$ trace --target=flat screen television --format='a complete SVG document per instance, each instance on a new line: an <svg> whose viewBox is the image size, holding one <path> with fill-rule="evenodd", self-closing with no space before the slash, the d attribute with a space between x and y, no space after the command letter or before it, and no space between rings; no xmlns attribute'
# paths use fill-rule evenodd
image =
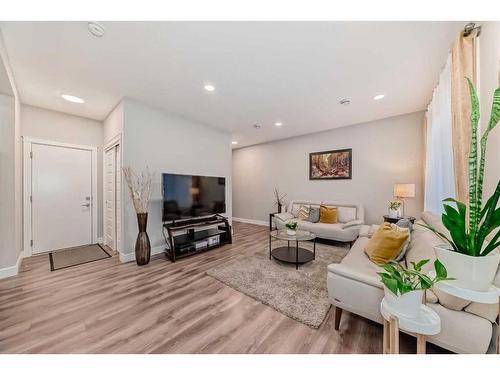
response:
<svg viewBox="0 0 500 375"><path fill-rule="evenodd" d="M225 213L226 210L225 197L226 178L222 177L199 176L164 173L162 176L162 186L163 204L162 219L164 222Z"/></svg>

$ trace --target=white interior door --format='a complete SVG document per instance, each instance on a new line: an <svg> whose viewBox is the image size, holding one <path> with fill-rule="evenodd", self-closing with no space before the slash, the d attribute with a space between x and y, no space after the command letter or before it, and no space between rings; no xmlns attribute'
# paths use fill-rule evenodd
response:
<svg viewBox="0 0 500 375"><path fill-rule="evenodd" d="M114 250L116 250L116 180L116 150L117 146L116 146L105 152L105 232L104 243Z"/></svg>
<svg viewBox="0 0 500 375"><path fill-rule="evenodd" d="M42 144L32 143L31 148L32 155L31 159L32 233L32 250L33 254L92 243L92 151L83 149L73 148Z"/></svg>

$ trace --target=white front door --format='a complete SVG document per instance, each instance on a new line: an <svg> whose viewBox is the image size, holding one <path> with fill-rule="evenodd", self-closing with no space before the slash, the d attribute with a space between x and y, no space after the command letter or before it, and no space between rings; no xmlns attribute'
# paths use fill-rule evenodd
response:
<svg viewBox="0 0 500 375"><path fill-rule="evenodd" d="M116 250L116 150L117 146L116 146L105 152L105 198L105 228L104 232L105 234L104 243L114 250Z"/></svg>
<svg viewBox="0 0 500 375"><path fill-rule="evenodd" d="M92 244L92 151L89 150L51 145L32 143L31 148L32 154L31 159L32 233L32 250L33 254L71 247Z"/></svg>

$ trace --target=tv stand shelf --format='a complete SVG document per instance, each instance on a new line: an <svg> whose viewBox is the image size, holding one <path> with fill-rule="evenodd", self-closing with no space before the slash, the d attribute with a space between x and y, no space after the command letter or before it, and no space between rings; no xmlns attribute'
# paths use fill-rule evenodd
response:
<svg viewBox="0 0 500 375"><path fill-rule="evenodd" d="M166 256L173 262L181 258L210 250L232 243L231 228L226 217L215 215L205 218L189 219L176 222L164 223L163 228L167 233L166 239L169 246L165 251ZM214 226L212 228L195 231L196 227ZM208 239L214 239L215 243L210 243ZM187 231L183 234L175 234L181 231Z"/></svg>

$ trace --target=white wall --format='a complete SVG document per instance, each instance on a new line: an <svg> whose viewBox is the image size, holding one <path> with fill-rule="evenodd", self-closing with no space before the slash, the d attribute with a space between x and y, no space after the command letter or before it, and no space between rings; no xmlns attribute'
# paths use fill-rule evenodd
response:
<svg viewBox="0 0 500 375"><path fill-rule="evenodd" d="M479 90L481 109L481 125L484 130L487 126L492 104L493 91L500 86L500 22L486 22L482 24L482 31L480 37L480 62L479 71L480 75ZM500 123L490 134L487 146L487 155L485 171L484 192L484 196L485 200L492 195L500 178Z"/></svg>
<svg viewBox="0 0 500 375"><path fill-rule="evenodd" d="M102 237L103 230L102 217L103 219L102 179L103 175L102 170L103 124L98 121L31 106L22 104L21 108L22 120L22 133L23 137L36 138L65 143L97 147L97 198L98 227L97 236Z"/></svg>
<svg viewBox="0 0 500 375"><path fill-rule="evenodd" d="M162 235L162 227L161 214L162 207L161 186L161 173L172 173L215 176L226 177L226 201L227 213L230 218L232 214L231 171L231 134L224 131L176 117L129 99L124 99L123 165L132 167L136 172L144 171L147 166L155 175L148 219L148 233L152 247L163 246L165 242ZM137 222L136 217L127 188L124 183L124 238L123 253L133 253L137 234Z"/></svg>
<svg viewBox="0 0 500 375"><path fill-rule="evenodd" d="M414 183L416 187L416 197L407 199L404 214L418 216L423 208L422 166L423 148L423 112L410 114L332 130L244 148L233 151L233 216L239 218L268 221L268 214L274 211L273 188L278 187L282 193L288 194L286 200L297 199L326 200L343 200L361 202L365 205L365 218L368 223L378 223L382 221L382 215L386 214L388 201L393 199L393 184L398 183ZM309 152L352 148L352 180L309 180Z"/></svg>
<svg viewBox="0 0 500 375"><path fill-rule="evenodd" d="M0 91L2 95L0 107L0 225L0 278L17 274L22 248L23 239L22 224L22 144L20 134L21 123L20 100L1 31L0 32Z"/></svg>
<svg viewBox="0 0 500 375"><path fill-rule="evenodd" d="M103 128L104 140L103 144L105 145L111 140L117 136L123 133L124 109L124 101L120 101L120 102L110 113L103 122Z"/></svg>
<svg viewBox="0 0 500 375"><path fill-rule="evenodd" d="M15 171L14 136L15 124L15 98L11 96L0 94L0 174L1 178L0 183L0 269L15 265L17 258L17 253L15 250L15 224L13 219L15 216L15 199L14 201L15 189L14 179Z"/></svg>

